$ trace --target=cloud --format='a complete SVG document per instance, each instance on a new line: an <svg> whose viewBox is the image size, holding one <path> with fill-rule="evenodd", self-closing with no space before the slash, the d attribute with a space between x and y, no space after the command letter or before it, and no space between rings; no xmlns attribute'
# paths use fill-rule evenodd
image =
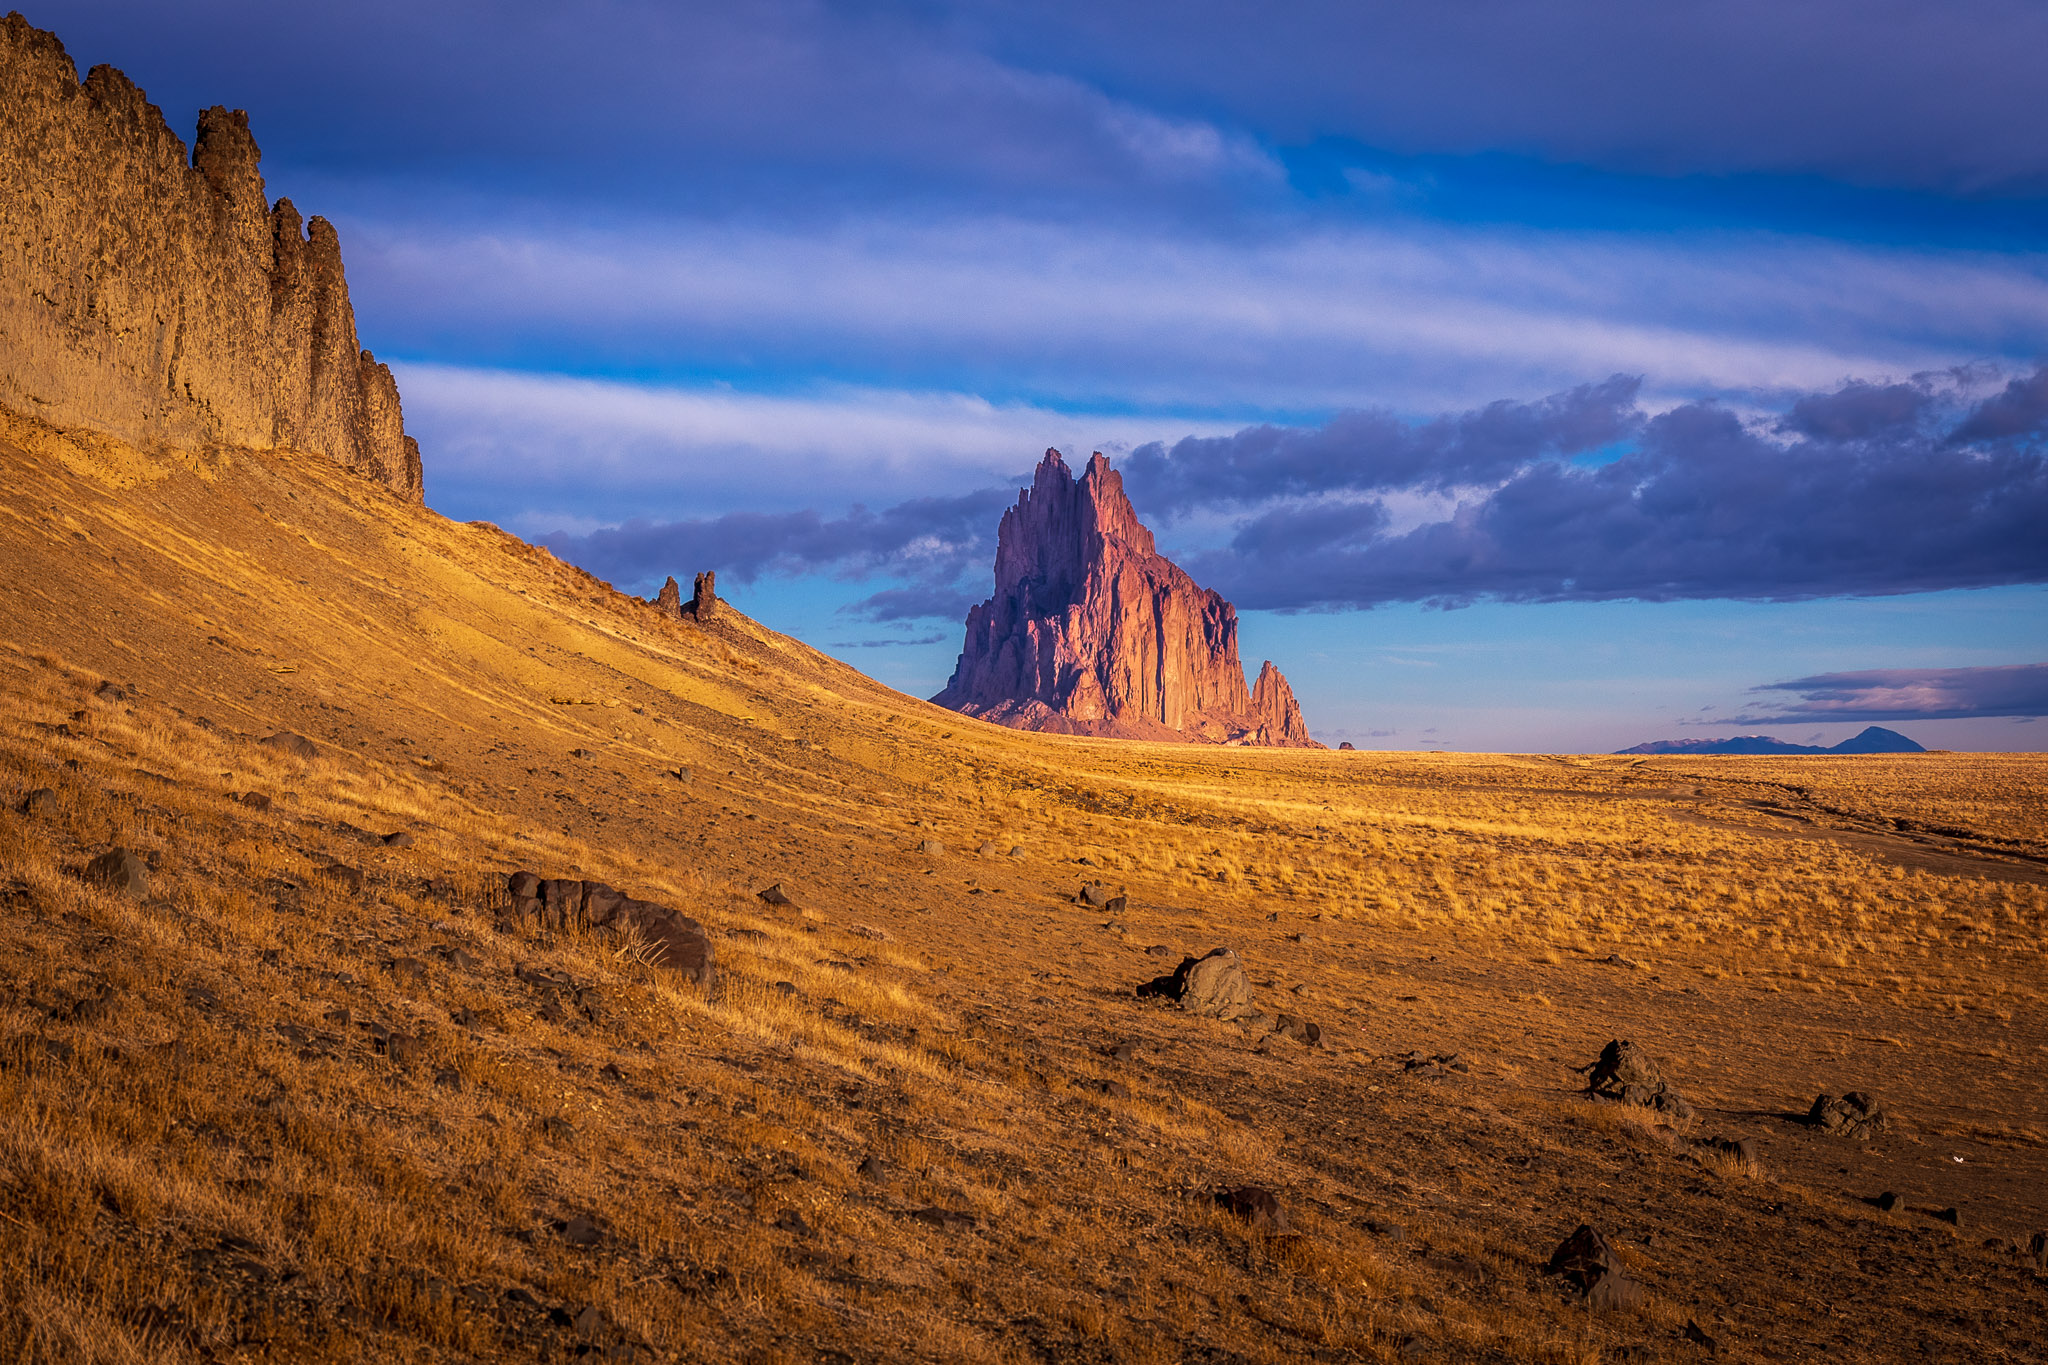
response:
<svg viewBox="0 0 2048 1365"><path fill-rule="evenodd" d="M1157 442L1137 448L1123 463L1127 487L1143 508L1169 517L1190 507L1344 491L1442 491L1502 476L1541 456L1576 456L1633 435L1643 419L1636 407L1641 377L1616 374L1602 383L1585 385L1535 402L1498 401L1463 414L1410 425L1388 410L1349 411L1314 429L1259 425L1228 436L1183 438L1169 449ZM1306 533L1317 542L1376 529L1376 504L1360 508L1320 507L1293 516L1285 534ZM1261 531L1248 527L1242 547L1256 547Z"/></svg>
<svg viewBox="0 0 2048 1365"><path fill-rule="evenodd" d="M1271 500L1240 524L1228 545L1191 556L1190 570L1244 608L1343 609L1393 602L1668 600L1722 598L1780 601L1840 595L1877 595L2048 581L2048 455L2041 448L2043 413L2022 421L2037 373L1970 408L1951 376L1921 376L1907 386L1856 384L1800 399L1779 422L1761 427L1710 401L1685 404L1640 422L1610 397L1603 422L1636 433L1616 458L1578 462L1548 424L1519 411L1506 426L1516 437L1475 460L1463 442L1427 443L1421 458L1396 425L1366 423L1367 448L1331 457L1355 486L1385 465L1416 486L1472 481L1449 516L1390 535L1378 504L1300 498L1304 483L1293 463L1236 457L1277 448L1268 427L1190 446L1199 464L1191 477L1154 476L1170 495L1220 468L1234 476L1221 486L1237 501ZM1289 438L1306 447L1352 430L1341 422ZM1565 394L1537 411L1579 413L1581 399Z"/></svg>
<svg viewBox="0 0 2048 1365"><path fill-rule="evenodd" d="M1668 176L1756 173L1827 176L1857 183L1962 192L2038 192L2048 181L2048 149L2034 135L2041 88L2033 56L2048 47L2048 14L2025 0L1962 0L1936 9L1904 0L1815 0L1795 6L1738 0L1708 6L1616 5L1600 0L1558 0L1535 7L1515 0L1474 0L1454 5L1366 6L1334 0L1289 5L1284 26L1259 9L1223 0L1145 0L1114 6L1062 1L1020 8L1001 33L1029 50L1115 72L1119 91L1219 110L1285 141L1340 134L1375 146L1456 154L1514 150L1556 161Z"/></svg>
<svg viewBox="0 0 2048 1365"><path fill-rule="evenodd" d="M1751 724L1793 720L1866 722L2013 717L2032 719L2048 715L2048 663L1938 669L1892 669L1822 674L1753 688L1752 692L1797 694L1799 701L1762 714L1741 717L1725 723Z"/></svg>
<svg viewBox="0 0 2048 1365"><path fill-rule="evenodd" d="M2030 375L2013 380L1998 394L1984 400L1952 434L1951 439L1960 444L2013 439L2027 441L2037 446L2048 431L2048 365Z"/></svg>
<svg viewBox="0 0 2048 1365"><path fill-rule="evenodd" d="M985 400L970 393L909 391L827 384L796 392L750 393L709 385L681 386L403 362L397 366L409 427L426 450L427 498L438 509L462 519L481 517L539 535L591 522L615 523L622 503L651 513L796 510L807 506L892 503L919 489L972 489L1007 476L1049 445L1111 449L1157 433L1157 420Z"/></svg>
<svg viewBox="0 0 2048 1365"><path fill-rule="evenodd" d="M952 637L937 633L926 636L870 639L854 641L828 641L828 647L838 649L861 649L903 647L907 646L918 647L941 643Z"/></svg>
<svg viewBox="0 0 2048 1365"><path fill-rule="evenodd" d="M1842 244L1722 228L1635 238L1624 234L1441 223L1293 224L1252 232L963 212L956 207L915 215L860 213L793 222L767 214L616 220L601 228L536 220L468 223L452 209L435 218L403 212L345 221L355 302L379 354L445 354L451 335L498 367L536 372L619 363L641 374L712 375L760 392L835 374L858 390L973 393L1055 407L1230 416L1382 408L1407 416L1571 388L1591 374L1650 373L1667 401L1721 392L1818 392L1848 375L1908 374L1982 356L2023 364L2048 332L2048 260L2036 255ZM1134 443L1203 429L1190 422L1132 437Z"/></svg>
<svg viewBox="0 0 2048 1365"><path fill-rule="evenodd" d="M645 584L710 568L746 583L764 575L827 574L851 580L887 574L926 583L951 583L968 570L992 562L997 521L1014 494L995 487L956 497L913 499L877 513L858 505L842 517L828 518L812 510L784 513L736 512L713 518L663 522L639 520L579 535L559 533L540 540L560 556L613 581ZM880 610L868 614L877 619L895 619Z"/></svg>
<svg viewBox="0 0 2048 1365"><path fill-rule="evenodd" d="M2048 180L2048 149L2036 134L2048 16L2026 0L1825 0L1618 7L1603 0L1368 6L1336 0L1289 5L1285 22L1231 0L845 6L811 0L673 6L644 0L568 8L541 0L283 6L251 0L99 0L67 7L60 27L84 60L123 62L166 109L189 109L225 96L265 111L313 164L374 160L431 179L524 177L563 188L693 202L767 184L796 200L824 185L885 178L898 188L1098 197L1265 167L1267 147L1334 135L1393 150L1459 155L1493 151L1656 175L1803 174L1953 193L2036 191Z"/></svg>
<svg viewBox="0 0 2048 1365"><path fill-rule="evenodd" d="M1514 602L1719 599L1770 601L1895 594L2048 582L2048 455L2041 439L2048 412L2022 421L2042 374L2021 377L1973 402L1985 375L1937 373L1882 384L1858 381L1792 399L1783 413L1743 416L1715 402L1686 403L1652 416L1637 406L1638 380L1621 375L1532 402L1501 402L1411 425L1382 412L1343 414L1318 428L1247 427L1230 437L1190 438L1133 452L1125 481L1141 514L1197 533L1222 527L1225 543L1169 548L1194 575L1244 609L1345 610L1410 600L1454 607L1487 599ZM1013 501L1018 481L829 517L814 509L651 521L543 538L561 555L615 580L647 584L665 573L714 568L744 581L766 574L897 580L845 609L871 621L959 618L986 578L1001 512Z"/></svg>
<svg viewBox="0 0 2048 1365"><path fill-rule="evenodd" d="M886 622L933 618L964 620L973 600L967 592L944 586L921 586L908 588L883 590L840 608L841 612L876 622Z"/></svg>

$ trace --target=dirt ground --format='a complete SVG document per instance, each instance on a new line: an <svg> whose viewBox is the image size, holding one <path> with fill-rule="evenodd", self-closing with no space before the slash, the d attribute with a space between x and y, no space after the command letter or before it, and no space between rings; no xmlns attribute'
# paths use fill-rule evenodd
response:
<svg viewBox="0 0 2048 1365"><path fill-rule="evenodd" d="M19 1360L1514 1360L2047 1360L2048 1272L2025 1248L2048 1224L2048 760L2034 755L1761 758L1389 755L1122 744L1005 732L901 696L739 614L678 623L489 526L447 523L317 461L279 455L162 459L6 419L0 446L0 1130L0 1347ZM596 932L548 932L511 912L506 873L598 879L702 921L718 958L709 991ZM1217 946L1239 954L1262 1012L1316 1023L1320 1045L1138 998L1133 987ZM1581 1068L1611 1039L1633 1039L1695 1111L1690 1118L1585 1098ZM1544 1265L1581 1222L1601 1230L1642 1303L1591 1308ZM1875 1094L1889 1121L1865 1139L1827 1136L1805 1121L1816 1095ZM86 865L118 846L148 866L138 897L94 885ZM1270 1189L1286 1226L1241 1217L1219 1191ZM259 743L282 729L312 741L311 758ZM1127 898L1115 911L1076 902L1089 882Z"/></svg>

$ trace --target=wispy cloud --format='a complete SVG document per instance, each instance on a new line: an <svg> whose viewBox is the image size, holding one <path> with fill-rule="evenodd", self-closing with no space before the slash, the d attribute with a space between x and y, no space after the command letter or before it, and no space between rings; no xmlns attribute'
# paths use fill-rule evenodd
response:
<svg viewBox="0 0 2048 1365"><path fill-rule="evenodd" d="M1727 719L1718 724L1754 724L1800 720L1812 721L1867 722L2048 716L2048 663L2020 665L1931 669L1894 669L1831 673L1764 685L1750 690L1765 694L1793 694L1798 700L1764 708L1759 714Z"/></svg>
<svg viewBox="0 0 2048 1365"><path fill-rule="evenodd" d="M427 469L429 502L465 517L486 516L535 534L615 520L621 504L664 513L780 510L898 500L919 489L972 489L1024 469L1048 446L1118 449L1157 436L1159 419L988 401L971 394L823 385L789 393L745 393L711 385L683 386L426 364L399 364L409 426L432 453Z"/></svg>
<svg viewBox="0 0 2048 1365"><path fill-rule="evenodd" d="M490 338L490 350L532 370L577 357L629 354L640 369L718 375L761 389L791 374L848 376L877 389L978 392L1048 404L1175 413L1311 412L1377 404L1407 415L1562 389L1614 371L1653 375L1653 406L1710 393L1795 393L1827 388L1848 375L1906 374L1984 357L2027 363L2048 329L2048 256L1847 245L1761 233L1624 234L1393 222L1374 226L1297 225L1219 236L1164 223L1147 227L942 213L913 219L872 215L805 224L746 218L625 223L608 232L495 222L485 231L399 218L357 223L352 230L352 278L392 349L402 353L454 331Z"/></svg>

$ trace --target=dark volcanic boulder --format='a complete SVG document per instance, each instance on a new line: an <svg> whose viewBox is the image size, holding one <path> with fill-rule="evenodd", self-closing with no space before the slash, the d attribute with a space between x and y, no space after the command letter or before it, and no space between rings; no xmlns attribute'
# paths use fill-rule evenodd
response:
<svg viewBox="0 0 2048 1365"><path fill-rule="evenodd" d="M313 742L298 734L288 731L279 731L260 741L259 744L302 759L311 759L318 755L318 748Z"/></svg>
<svg viewBox="0 0 2048 1365"><path fill-rule="evenodd" d="M1693 1106L1663 1080L1658 1064L1645 1052L1628 1040L1611 1040L1594 1062L1578 1069L1582 1073L1590 1073L1586 1089L1592 1098L1653 1110L1676 1123L1688 1122L1696 1115Z"/></svg>
<svg viewBox="0 0 2048 1365"><path fill-rule="evenodd" d="M1662 1084L1661 1072L1654 1060L1629 1040L1611 1040L1603 1049L1599 1057L1588 1067L1580 1070L1590 1072L1587 1088L1590 1092L1617 1096L1628 1086L1654 1088Z"/></svg>
<svg viewBox="0 0 2048 1365"><path fill-rule="evenodd" d="M637 938L648 947L647 961L678 972L708 990L714 979L713 948L706 932L700 922L654 903L625 898L600 929Z"/></svg>
<svg viewBox="0 0 2048 1365"><path fill-rule="evenodd" d="M584 929L638 940L646 948L645 961L676 971L707 989L714 980L714 955L708 935L700 922L658 904L633 898L601 882L572 879L543 879L528 870L509 875L507 889L514 914L547 930Z"/></svg>
<svg viewBox="0 0 2048 1365"><path fill-rule="evenodd" d="M1889 1125L1889 1116L1874 1097L1862 1092L1849 1092L1838 1099L1824 1094L1817 1096L1806 1119L1809 1125L1830 1136L1868 1138L1884 1131Z"/></svg>
<svg viewBox="0 0 2048 1365"><path fill-rule="evenodd" d="M1215 1198L1219 1206L1259 1230L1278 1233L1286 1231L1290 1225L1289 1217L1274 1191L1260 1186L1247 1185L1216 1191Z"/></svg>
<svg viewBox="0 0 2048 1365"><path fill-rule="evenodd" d="M149 881L147 864L132 851L116 847L91 860L85 870L86 879L115 894L138 900L144 899L148 894Z"/></svg>
<svg viewBox="0 0 2048 1365"><path fill-rule="evenodd" d="M1555 1251L1545 1267L1546 1273L1562 1276L1590 1307L1619 1309L1640 1307L1646 1298L1643 1289L1624 1274L1617 1258L1604 1236L1589 1225L1581 1224Z"/></svg>
<svg viewBox="0 0 2048 1365"><path fill-rule="evenodd" d="M1224 1020L1237 1019L1251 1012L1252 990L1238 957L1231 949L1219 947L1200 958L1188 957L1171 973L1140 985L1137 989L1139 997L1161 997L1175 1002L1188 1012Z"/></svg>

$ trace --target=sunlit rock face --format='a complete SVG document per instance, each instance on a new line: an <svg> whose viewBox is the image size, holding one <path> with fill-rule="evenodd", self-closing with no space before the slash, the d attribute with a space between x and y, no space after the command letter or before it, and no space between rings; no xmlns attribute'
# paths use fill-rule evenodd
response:
<svg viewBox="0 0 2048 1365"><path fill-rule="evenodd" d="M217 106L202 113L191 153L140 89L113 67L96 66L82 85L60 41L11 14L0 25L0 289L0 406L61 428L102 432L144 449L288 449L323 455L415 502L423 496L419 447L405 432L394 377L358 343L336 232L318 216L306 227L288 199L269 204L246 114Z"/></svg>
<svg viewBox="0 0 2048 1365"><path fill-rule="evenodd" d="M1057 452L1050 449L1000 526L993 596L968 614L964 648L948 687L932 700L956 711L1012 727L1104 737L1314 747L1291 690L1276 666L1266 663L1255 691L1247 688L1238 652L1236 610L1160 554L1123 492L1121 478L1098 452L1077 481Z"/></svg>

